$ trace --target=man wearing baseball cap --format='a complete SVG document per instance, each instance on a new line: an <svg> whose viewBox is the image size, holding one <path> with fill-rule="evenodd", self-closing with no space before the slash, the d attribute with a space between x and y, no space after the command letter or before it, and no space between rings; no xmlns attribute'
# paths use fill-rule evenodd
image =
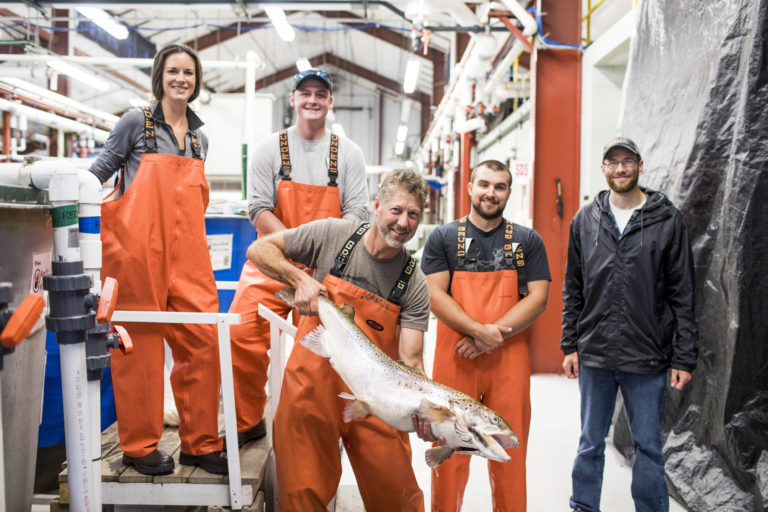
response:
<svg viewBox="0 0 768 512"><path fill-rule="evenodd" d="M295 75L290 94L290 104L296 112L296 123L289 128L270 135L257 146L248 173L248 215L260 237L302 225L311 221L331 217L366 221L368 197L365 164L361 149L348 138L331 132L326 126L326 117L333 104L333 82L326 71L310 68ZM232 352L239 445L262 438L266 433L263 417L266 400L265 388L269 361L267 352L270 347L270 329L268 321L258 315L258 303L263 304L285 318L290 310L284 302L275 297L275 292L286 286L265 276L251 262L245 262L229 312L241 314L241 324L231 327Z"/></svg>
<svg viewBox="0 0 768 512"><path fill-rule="evenodd" d="M605 439L611 425L618 389L622 394L635 450L631 488L636 510L640 512L667 512L669 507L662 452L661 429L668 389L667 370L672 389L683 390L696 365L698 334L693 310L694 282L692 251L682 216L663 193L638 186L638 178L644 168L639 149L632 139L618 137L605 145L601 168L610 190L601 192L575 215L571 225L563 295L561 348L565 355L563 367L568 378L578 378L581 397L581 435L572 473L572 494L569 505L574 511L599 512L604 462Z"/></svg>

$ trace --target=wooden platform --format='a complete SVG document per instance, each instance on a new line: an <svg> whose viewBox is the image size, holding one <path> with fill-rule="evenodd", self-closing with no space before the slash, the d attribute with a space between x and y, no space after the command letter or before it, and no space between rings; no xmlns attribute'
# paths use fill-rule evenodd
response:
<svg viewBox="0 0 768 512"><path fill-rule="evenodd" d="M189 505L227 505L229 501L229 477L225 475L214 475L199 468L179 464L180 442L177 427L165 427L158 447L172 456L176 465L173 474L157 476L144 475L132 468L122 464L123 453L120 447L116 422L102 433L102 491L104 504L114 503L127 504L125 496L135 495L135 505L182 505L185 497L190 501ZM249 486L255 499L253 505L260 500L263 508L263 495L258 497L258 491L263 489L263 483L267 459L271 450L269 435L263 439L246 444L240 451L241 480L244 487ZM65 504L69 502L69 489L66 467L59 475L60 503ZM179 499L173 503L166 502L173 495L179 495ZM201 494L205 496L205 501L199 501ZM213 504L209 501L220 501Z"/></svg>

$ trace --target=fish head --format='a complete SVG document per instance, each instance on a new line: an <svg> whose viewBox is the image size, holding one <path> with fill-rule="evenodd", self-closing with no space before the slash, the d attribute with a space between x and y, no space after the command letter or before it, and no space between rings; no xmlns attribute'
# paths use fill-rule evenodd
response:
<svg viewBox="0 0 768 512"><path fill-rule="evenodd" d="M519 441L515 433L508 424L499 414L476 401L468 398L453 401L452 408L456 416L456 430L462 445L456 448L462 453L477 454L489 459L504 462L512 460L505 450L519 447Z"/></svg>

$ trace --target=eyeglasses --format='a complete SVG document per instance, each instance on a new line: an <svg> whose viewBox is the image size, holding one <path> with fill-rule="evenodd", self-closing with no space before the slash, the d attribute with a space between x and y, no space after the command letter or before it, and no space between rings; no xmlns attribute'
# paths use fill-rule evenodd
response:
<svg viewBox="0 0 768 512"><path fill-rule="evenodd" d="M638 161L632 158L627 158L621 161L617 161L613 160L605 161L602 163L611 171L615 171L620 165L629 170L633 170L637 165Z"/></svg>

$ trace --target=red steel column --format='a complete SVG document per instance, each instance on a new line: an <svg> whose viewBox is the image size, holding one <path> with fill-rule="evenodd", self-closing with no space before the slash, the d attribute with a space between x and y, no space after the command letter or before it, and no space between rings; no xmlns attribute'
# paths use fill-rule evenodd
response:
<svg viewBox="0 0 768 512"><path fill-rule="evenodd" d="M537 49L533 56L532 120L534 135L533 192L533 227L542 237L546 247L552 279L547 309L532 326L531 345L532 370L538 373L561 372L562 354L559 349L561 330L562 293L570 223L579 206L579 191L581 75L581 52L577 50ZM566 2L551 0L541 0L543 32L548 40L562 43L581 44L581 2ZM561 180L563 207L562 219L558 214L556 178Z"/></svg>
<svg viewBox="0 0 768 512"><path fill-rule="evenodd" d="M460 165L457 180L454 185L454 208L455 218L457 219L469 214L470 210L470 199L467 190L467 183L469 182L471 171L471 150L474 145L474 138L471 132L461 134L460 145Z"/></svg>
<svg viewBox="0 0 768 512"><path fill-rule="evenodd" d="M10 112L4 111L2 114L2 150L3 160L10 160L11 146L11 135L10 120L11 116Z"/></svg>

